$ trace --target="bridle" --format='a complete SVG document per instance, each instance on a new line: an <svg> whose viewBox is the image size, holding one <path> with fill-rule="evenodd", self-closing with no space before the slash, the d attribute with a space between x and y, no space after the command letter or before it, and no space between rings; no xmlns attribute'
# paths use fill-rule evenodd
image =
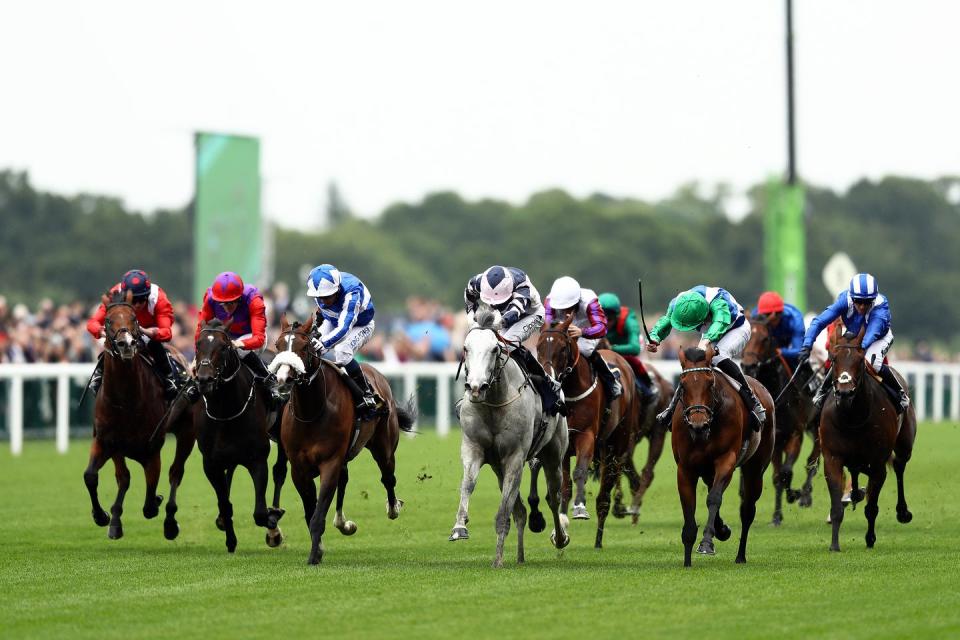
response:
<svg viewBox="0 0 960 640"><path fill-rule="evenodd" d="M107 314L104 321L104 328L106 351L113 357L121 358L120 347L118 338L125 333L131 335L131 342L129 345L136 354L140 347L143 334L136 316L136 311L132 304L124 301L110 303L106 307ZM115 332L111 333L111 327L113 322L109 315L110 310L118 307L128 307L133 313L133 318L134 328L132 332L128 327L121 327Z"/></svg>
<svg viewBox="0 0 960 640"><path fill-rule="evenodd" d="M467 331L467 336L475 330L491 331L497 339L497 352L494 358L494 362L487 378L489 387L494 387L499 381L505 367L509 359L509 353L507 347L512 343L504 338L493 328L476 326ZM466 358L464 355L464 365L467 377L469 377L469 366L466 362ZM466 336L464 341L466 343Z"/></svg>
<svg viewBox="0 0 960 640"><path fill-rule="evenodd" d="M292 382L295 387L310 387L322 370L322 359L319 353L313 346L307 334L301 334L305 339L304 351L310 358L310 363L304 362L304 374L294 370ZM296 403L291 392L291 397L288 404L291 414L296 421L303 423L313 423L326 412L326 400L322 403L320 408L315 415L309 418L302 418L296 414ZM286 330L281 332L277 340L287 338L287 351L293 352L293 342L297 331L300 327L299 323L295 323ZM316 364L316 368L311 372L310 365Z"/></svg>
<svg viewBox="0 0 960 640"><path fill-rule="evenodd" d="M709 434L709 427L713 420L714 414L714 408L719 402L717 395L715 381L711 390L712 402L710 406L701 404L688 405L684 402L682 392L679 400L681 404L685 406L683 413L683 417L684 421L691 430L696 433L706 429L707 434ZM686 374L698 372L707 372L713 374L713 368L708 366L703 367L694 367L687 369L683 369L680 374L680 385L683 389L683 384L682 379ZM706 414L706 421L701 425L693 425L690 419L691 415L698 412Z"/></svg>
<svg viewBox="0 0 960 640"><path fill-rule="evenodd" d="M224 347L237 363L236 369L227 376L223 376L228 364L229 357L224 357L220 367L215 367L210 358L203 358L197 364L197 368L204 367L210 367L214 370L213 391L218 390L222 385L231 381L237 376L242 367L242 363L233 345L231 336L224 329L213 327L215 328L202 328L197 342L204 333L219 333L225 337ZM201 392L205 413L208 418L215 421L222 422L233 420L241 416L251 404L255 396L256 378L251 376L250 388L245 401L239 412L229 417L221 417L211 414L206 393Z"/></svg>
<svg viewBox="0 0 960 640"><path fill-rule="evenodd" d="M866 358L860 358L859 367L859 376L856 380L849 372L845 371L837 375L837 365L836 358L834 358L831 374L833 379L832 385L835 395L838 400L842 397L849 398L854 396L859 388L859 380L861 380L864 374L866 363ZM837 344L832 347L837 349L841 349L861 350L861 345L843 344ZM854 385L852 390L845 392L841 392L838 388L838 384L852 384Z"/></svg>
<svg viewBox="0 0 960 640"><path fill-rule="evenodd" d="M572 339L568 336L564 330L554 327L542 329L541 335L549 333L558 334L562 337L568 349L567 361L573 360L559 372L554 376L558 383L563 384L567 377L573 373L579 363L580 357L580 353L579 349L574 350L571 345Z"/></svg>

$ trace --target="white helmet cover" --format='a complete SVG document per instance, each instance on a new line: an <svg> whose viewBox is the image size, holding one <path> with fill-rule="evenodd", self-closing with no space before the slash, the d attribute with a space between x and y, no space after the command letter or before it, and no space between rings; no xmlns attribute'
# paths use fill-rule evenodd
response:
<svg viewBox="0 0 960 640"><path fill-rule="evenodd" d="M341 274L333 265L327 264L323 264L311 270L306 283L308 288L307 295L310 297L324 297L338 293L341 282Z"/></svg>
<svg viewBox="0 0 960 640"><path fill-rule="evenodd" d="M549 296L549 302L552 309L565 309L570 308L579 303L581 296L581 289L580 284L573 278L566 275L555 280L551 288Z"/></svg>
<svg viewBox="0 0 960 640"><path fill-rule="evenodd" d="M483 273L480 282L480 298L482 302L492 306L498 306L507 302L511 299L515 285L514 280L510 272L507 268L500 266L492 266Z"/></svg>

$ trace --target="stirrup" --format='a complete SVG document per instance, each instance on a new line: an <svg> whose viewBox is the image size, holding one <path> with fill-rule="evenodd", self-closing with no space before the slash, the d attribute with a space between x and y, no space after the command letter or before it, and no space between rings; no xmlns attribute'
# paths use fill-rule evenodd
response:
<svg viewBox="0 0 960 640"><path fill-rule="evenodd" d="M765 421L766 415L766 410L758 401L751 410L752 417L755 422L753 431L760 431Z"/></svg>

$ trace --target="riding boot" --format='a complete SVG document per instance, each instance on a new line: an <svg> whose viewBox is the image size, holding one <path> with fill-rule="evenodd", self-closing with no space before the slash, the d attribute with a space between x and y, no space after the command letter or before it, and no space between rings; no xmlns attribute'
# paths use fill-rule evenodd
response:
<svg viewBox="0 0 960 640"><path fill-rule="evenodd" d="M601 381L607 393L608 399L611 401L622 394L622 388L618 376L614 374L600 354L599 350L595 350L588 358L588 359Z"/></svg>
<svg viewBox="0 0 960 640"><path fill-rule="evenodd" d="M164 388L163 391L165 399L169 401L175 398L179 392L179 382L174 373L174 371L169 359L169 355L162 342L151 340L146 344L153 360L155 370L161 379Z"/></svg>
<svg viewBox="0 0 960 640"><path fill-rule="evenodd" d="M266 365L260 357L258 353L252 351L247 353L242 357L242 361L252 372L256 380L261 383L268 393L270 409L280 408L286 399L280 392L278 388L279 384L275 375L269 371Z"/></svg>
<svg viewBox="0 0 960 640"><path fill-rule="evenodd" d="M727 358L716 364L719 369L738 382L740 386L739 393L745 404L750 409L753 419L753 431L759 432L766 418L765 409L751 389L738 365L731 358Z"/></svg>
<svg viewBox="0 0 960 640"><path fill-rule="evenodd" d="M89 381L88 388L91 393L95 398L102 383L104 364L104 353L101 353L98 357L97 363Z"/></svg>
<svg viewBox="0 0 960 640"><path fill-rule="evenodd" d="M654 384L647 371L639 372L635 371L635 385L640 395L642 404L648 406L655 404L656 399L659 395L659 390L658 386Z"/></svg>
<svg viewBox="0 0 960 640"><path fill-rule="evenodd" d="M812 400L817 409L822 409L823 403L829 391L832 381L832 377L828 372L825 376L816 393Z"/></svg>
<svg viewBox="0 0 960 640"><path fill-rule="evenodd" d="M540 363L529 350L520 345L509 354L526 371L541 397L544 411L548 416L554 416L558 413L565 415L565 408L560 395L561 384L547 374Z"/></svg>
<svg viewBox="0 0 960 640"><path fill-rule="evenodd" d="M679 401L682 390L682 386L678 384L675 389L675 391L667 407L663 411L656 415L655 419L660 426L666 426L669 428L674 411Z"/></svg>
<svg viewBox="0 0 960 640"><path fill-rule="evenodd" d="M359 363L353 358L344 368L351 379L356 385L361 392L361 395L355 398L356 402L355 406L358 418L361 422L374 419L381 406L381 403L366 379Z"/></svg>
<svg viewBox="0 0 960 640"><path fill-rule="evenodd" d="M878 372L885 386L892 392L895 408L898 415L904 413L909 406L910 402L909 396L889 366L883 364Z"/></svg>

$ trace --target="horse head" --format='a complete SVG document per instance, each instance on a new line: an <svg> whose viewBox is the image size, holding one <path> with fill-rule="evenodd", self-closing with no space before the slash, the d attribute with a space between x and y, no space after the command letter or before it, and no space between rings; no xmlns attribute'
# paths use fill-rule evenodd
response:
<svg viewBox="0 0 960 640"><path fill-rule="evenodd" d="M124 292L118 291L110 296L106 295L102 296L102 302L106 310L104 325L105 341L108 352L113 356L117 356L126 361L131 361L142 344L142 332L133 305L133 291Z"/></svg>
<svg viewBox="0 0 960 640"><path fill-rule="evenodd" d="M278 354L270 364L270 371L276 374L279 385L286 386L293 384L299 384L304 381L312 379L313 375L320 367L320 355L312 344L311 333L313 327L314 317L312 313L306 323L302 324L298 322L289 323L285 314L281 315L281 332L276 341L275 346Z"/></svg>
<svg viewBox="0 0 960 640"><path fill-rule="evenodd" d="M776 348L770 334L770 328L761 315L751 319L751 336L744 349L741 363L744 373L757 378L760 368L773 363L777 357Z"/></svg>
<svg viewBox="0 0 960 640"><path fill-rule="evenodd" d="M576 341L568 336L567 331L573 319L573 314L567 314L564 320L558 323L553 323L542 331L538 339L537 354L547 373L561 382L573 371L579 359L579 351Z"/></svg>
<svg viewBox="0 0 960 640"><path fill-rule="evenodd" d="M849 331L840 337L835 331L836 342L831 347L833 386L837 401L842 404L849 404L856 393L864 374L865 368L865 351L862 346L862 341L866 328L865 322L856 335Z"/></svg>
<svg viewBox="0 0 960 640"><path fill-rule="evenodd" d="M716 374L712 369L713 346L708 346L707 351L694 347L682 350L679 355L682 369L679 382L681 390L680 403L684 406L683 417L695 440L699 437L708 438L715 410L718 405Z"/></svg>
<svg viewBox="0 0 960 640"><path fill-rule="evenodd" d="M496 384L508 359L505 347L498 335L501 325L501 317L499 311L481 304L474 316L474 323L465 337L463 351L465 374L465 389L470 392L472 402L481 402L485 400L490 387Z"/></svg>
<svg viewBox="0 0 960 640"><path fill-rule="evenodd" d="M195 360L196 366L194 375L199 389L204 395L213 391L220 383L228 381L239 371L240 361L232 342L229 330L232 320L224 322L215 319L203 325L197 339Z"/></svg>

